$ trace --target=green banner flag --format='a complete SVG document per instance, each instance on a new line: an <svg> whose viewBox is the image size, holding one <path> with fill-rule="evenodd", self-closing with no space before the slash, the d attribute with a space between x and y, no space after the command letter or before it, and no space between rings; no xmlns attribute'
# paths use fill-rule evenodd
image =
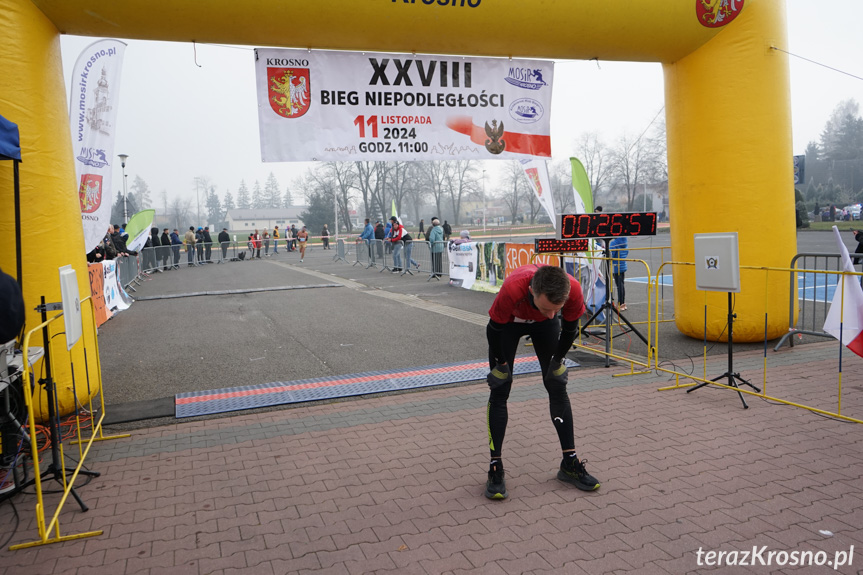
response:
<svg viewBox="0 0 863 575"><path fill-rule="evenodd" d="M576 207L576 213L589 213L594 211L593 198L589 179L582 163L577 158L571 157L572 180L572 184Z"/></svg>

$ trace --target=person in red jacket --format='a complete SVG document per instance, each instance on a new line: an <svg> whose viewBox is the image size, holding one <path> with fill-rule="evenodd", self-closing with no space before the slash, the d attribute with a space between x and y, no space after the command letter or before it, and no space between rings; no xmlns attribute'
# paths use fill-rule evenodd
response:
<svg viewBox="0 0 863 575"><path fill-rule="evenodd" d="M262 237L257 228L252 236L252 242L254 250L253 257L260 259L261 257L260 251L262 246Z"/></svg>
<svg viewBox="0 0 863 575"><path fill-rule="evenodd" d="M585 312L581 286L577 280L558 267L531 264L518 268L507 276L489 311L490 320L487 326L490 372L487 377L490 393L487 414L488 435L491 458L485 494L489 499L504 499L508 496L505 485L501 450L507 424L507 401L511 389L513 365L520 337L530 336L543 374L543 382L549 397L550 416L558 436L563 456L557 478L582 490L591 491L600 488L600 483L588 473L576 455L572 411L567 391L568 375L564 359L574 340L578 329L578 320Z"/></svg>

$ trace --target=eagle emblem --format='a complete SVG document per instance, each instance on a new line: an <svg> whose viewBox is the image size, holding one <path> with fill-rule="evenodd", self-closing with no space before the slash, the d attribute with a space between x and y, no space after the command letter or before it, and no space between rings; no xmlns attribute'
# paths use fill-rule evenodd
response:
<svg viewBox="0 0 863 575"><path fill-rule="evenodd" d="M699 22L706 27L715 28L727 25L736 17L743 8L744 0L696 0L696 11Z"/></svg>
<svg viewBox="0 0 863 575"><path fill-rule="evenodd" d="M286 118L297 118L305 114L310 107L311 102L310 95L310 76L308 68L274 68L268 67L267 71L269 99L272 109L279 115Z"/></svg>
<svg viewBox="0 0 863 575"><path fill-rule="evenodd" d="M504 125L501 121L498 125L498 120L492 120L491 127L487 121L484 127L488 139L485 142L486 149L491 153L496 155L502 153L506 147L506 143L502 138L504 135Z"/></svg>
<svg viewBox="0 0 863 575"><path fill-rule="evenodd" d="M93 174L82 174L79 189L79 200L82 213L91 213L97 210L101 206L102 192L102 176Z"/></svg>

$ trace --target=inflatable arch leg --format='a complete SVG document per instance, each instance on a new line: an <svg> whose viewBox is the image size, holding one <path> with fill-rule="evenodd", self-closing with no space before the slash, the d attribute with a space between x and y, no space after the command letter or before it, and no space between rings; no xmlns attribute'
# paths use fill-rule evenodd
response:
<svg viewBox="0 0 863 575"><path fill-rule="evenodd" d="M691 262L694 257L694 233L738 231L740 264L787 268L796 252L796 239L793 192L788 56L769 47L785 45L785 9L782 0L760 0L749 3L736 21L691 55L664 67L665 79L672 247L674 261ZM788 330L789 286L787 275L774 274L770 281L765 308L764 274L742 271L740 294L736 295L734 341L761 341L764 337L764 313L768 312L768 338L778 337ZM679 330L692 337L703 338L705 292L695 290L695 275L693 267L677 267L674 271L675 316ZM727 296L721 293L708 293L707 339L726 341Z"/></svg>
<svg viewBox="0 0 863 575"><path fill-rule="evenodd" d="M61 301L58 267L70 263L76 271L81 297L89 296L90 290L77 197L68 191L75 189L67 103L62 71L58 29L28 0L2 0L0 4L0 26L4 30L0 48L0 77L4 78L0 96L0 114L19 126L22 155L20 167L21 221L24 297L27 311L26 324L28 330L42 323L40 314L34 310L43 295L48 303ZM14 277L16 273L12 164L5 162L0 165L0 267ZM71 374L66 357L64 336L54 338L54 376L61 415L73 411L75 406ZM78 400L83 403L88 399L82 345L80 341L72 351ZM83 307L84 337L90 349L96 349L93 339L93 317L86 303ZM91 395L98 393L98 358L91 355L88 359ZM44 399L33 406L43 414L48 414ZM42 346L41 337L33 337L32 345ZM49 319L57 312L48 312Z"/></svg>

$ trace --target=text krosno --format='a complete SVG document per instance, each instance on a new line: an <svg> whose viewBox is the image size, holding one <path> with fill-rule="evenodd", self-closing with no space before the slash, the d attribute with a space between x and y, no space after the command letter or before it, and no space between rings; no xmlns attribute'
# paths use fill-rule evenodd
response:
<svg viewBox="0 0 863 575"><path fill-rule="evenodd" d="M751 551L704 551L700 547L696 553L698 566L792 566L832 566L835 571L840 567L853 565L854 546L852 545L848 551L835 551L833 560L828 560L828 554L824 551L767 551L767 546L753 546Z"/></svg>
<svg viewBox="0 0 863 575"><path fill-rule="evenodd" d="M505 107L504 94L486 94L484 89L480 94L461 94L397 92L365 92L365 106L408 106L431 107L466 108ZM320 104L325 105L349 105L356 106L359 102L359 92L330 91L324 90L320 92Z"/></svg>

